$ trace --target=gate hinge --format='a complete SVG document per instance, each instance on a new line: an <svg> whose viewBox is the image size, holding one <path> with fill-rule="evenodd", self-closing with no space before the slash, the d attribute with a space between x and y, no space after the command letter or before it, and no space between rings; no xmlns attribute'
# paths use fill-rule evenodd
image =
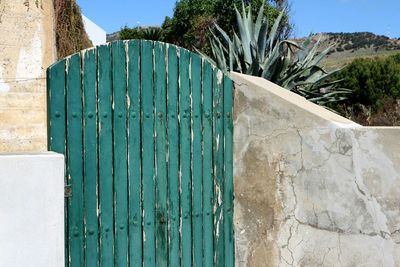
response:
<svg viewBox="0 0 400 267"><path fill-rule="evenodd" d="M72 189L71 185L65 185L64 188L64 197L71 197L72 195Z"/></svg>

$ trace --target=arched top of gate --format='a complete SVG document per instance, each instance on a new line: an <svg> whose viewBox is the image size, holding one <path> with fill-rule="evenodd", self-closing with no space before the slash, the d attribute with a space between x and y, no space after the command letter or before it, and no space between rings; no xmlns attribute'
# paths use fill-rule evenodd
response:
<svg viewBox="0 0 400 267"><path fill-rule="evenodd" d="M47 71L48 73L55 68L61 68L63 65L67 72L67 66L69 65L69 61L80 58L82 63L87 55L97 56L99 50L110 50L110 57L113 58L113 47L125 48L126 63L127 62L132 59L132 55L136 52L139 53L144 44L145 45L152 47L153 55L153 65L154 63L154 50L156 47L160 49L164 49L166 56L166 61L168 58L168 53L176 53L179 60L181 54L188 54L191 62L194 60L202 62L202 65L208 65L213 70L217 72L217 77L220 82L223 78L231 80L228 73L224 72L216 67L215 65L206 58L197 53L191 51L187 49L169 43L165 43L160 41L145 40L137 39L132 39L130 40L120 40L109 42L108 43L85 49L59 60L48 67ZM130 54L129 52L130 48L134 50Z"/></svg>

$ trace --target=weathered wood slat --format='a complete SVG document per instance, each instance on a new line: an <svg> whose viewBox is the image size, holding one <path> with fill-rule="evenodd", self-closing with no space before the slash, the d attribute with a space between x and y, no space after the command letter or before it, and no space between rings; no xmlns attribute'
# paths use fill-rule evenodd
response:
<svg viewBox="0 0 400 267"><path fill-rule="evenodd" d="M219 69L214 69L213 74L213 90L214 94L213 99L214 112L213 113L214 118L213 146L214 192L215 192L214 199L214 208L215 212L214 217L214 244L215 264L218 266L224 266L224 234L223 230L224 226L223 219L223 193L224 195L223 187L224 183L223 179L224 155L224 133L223 122L224 124L223 115L223 74Z"/></svg>
<svg viewBox="0 0 400 267"><path fill-rule="evenodd" d="M92 49L93 50L87 50L82 53L83 75L83 83L84 107L84 122L83 126L84 140L84 199L85 203L84 207L85 213L85 221L86 225L85 230L85 262L87 266L96 266L99 264L98 249L98 221L97 212L98 206L97 199L98 193L97 189L98 179L98 174L97 133L97 65L96 50Z"/></svg>
<svg viewBox="0 0 400 267"><path fill-rule="evenodd" d="M83 159L82 120L82 105L81 82L81 59L79 54L76 54L67 59L67 122L67 148L68 152L67 165L68 183L71 184L72 194L69 200L69 218L68 216L69 232L70 260L71 266L83 266L84 260L84 244L83 240L84 232L83 203Z"/></svg>
<svg viewBox="0 0 400 267"><path fill-rule="evenodd" d="M155 67L154 77L155 81L155 91L156 135L156 176L156 265L159 267L167 266L168 262L168 255L167 244L168 240L167 223L166 221L168 216L167 205L167 193L168 189L166 153L167 151L166 146L167 142L166 137L166 77L166 50L165 45L158 42L156 42L154 47Z"/></svg>
<svg viewBox="0 0 400 267"><path fill-rule="evenodd" d="M142 115L143 119L142 124L142 173L143 191L144 235L143 242L144 264L146 266L155 266L155 208L154 166L154 119L153 100L154 96L153 87L153 42L147 41L142 41L141 62L142 102Z"/></svg>
<svg viewBox="0 0 400 267"><path fill-rule="evenodd" d="M225 267L234 267L234 242L233 219L233 123L232 119L233 109L233 96L232 91L233 85L232 80L228 77L224 75L224 134L225 138L224 147L224 208L224 225Z"/></svg>
<svg viewBox="0 0 400 267"><path fill-rule="evenodd" d="M141 157L141 107L140 60L140 41L134 40L127 43L128 51L128 95L130 100L128 126L129 124L128 137L128 166L129 188L129 262L130 266L142 266L142 228L142 200Z"/></svg>
<svg viewBox="0 0 400 267"><path fill-rule="evenodd" d="M50 67L48 71L49 149L66 154L66 184L71 183L72 195L67 197L66 214L66 266L234 266L233 208L232 81L208 62L187 50L159 42L132 40L124 42L119 41L77 54Z"/></svg>
<svg viewBox="0 0 400 267"><path fill-rule="evenodd" d="M115 213L115 262L116 266L127 266L128 262L128 190L127 167L127 135L126 120L127 106L126 104L127 90L126 60L125 45L122 41L112 42L112 64L113 102L114 107L113 118L113 129L114 169Z"/></svg>
<svg viewBox="0 0 400 267"><path fill-rule="evenodd" d="M65 59L56 63L47 69L47 92L48 114L47 120L48 140L48 150L66 155L66 93L65 88L66 84L65 69ZM65 237L65 266L69 266L69 255L68 232L69 234L68 225L68 203L66 200L64 205L65 223L64 231ZM63 183L67 184L67 175ZM66 162L66 157L64 159Z"/></svg>
<svg viewBox="0 0 400 267"><path fill-rule="evenodd" d="M103 45L98 48L98 101L99 127L98 131L99 141L99 187L100 219L100 266L113 266L114 262L114 226L113 193L113 154L112 131L112 70L110 45Z"/></svg>
<svg viewBox="0 0 400 267"><path fill-rule="evenodd" d="M202 123L201 119L202 113L202 101L201 70L202 66L201 59L197 54L191 54L191 77L192 99L192 189L193 197L192 195L193 203L192 219L193 229L193 266L202 266L203 254L203 235L202 228L203 224L202 189L203 189L202 182L203 181L202 164L203 159L202 154Z"/></svg>
<svg viewBox="0 0 400 267"><path fill-rule="evenodd" d="M181 228L181 240L182 262L182 266L192 266L192 235L191 212L192 212L191 205L192 201L191 196L191 165L190 161L191 155L191 118L190 107L191 97L189 76L190 68L189 70L190 55L188 51L181 48L180 50L179 65L179 72L180 92L179 103L180 125L180 148L181 192L181 219L182 223Z"/></svg>
<svg viewBox="0 0 400 267"><path fill-rule="evenodd" d="M47 71L47 81L48 113L48 146L49 150L60 153L65 154L66 148L66 109L66 101L65 88L66 82L65 65L66 61L62 60L51 66Z"/></svg>
<svg viewBox="0 0 400 267"><path fill-rule="evenodd" d="M203 73L202 77L203 95L203 111L202 115L203 137L203 230L204 262L204 266L214 266L213 221L213 200L214 196L213 175L213 149L212 151L213 140L212 136L213 132L213 91L209 89L213 87L213 74L212 67L209 62L208 62L203 59Z"/></svg>
<svg viewBox="0 0 400 267"><path fill-rule="evenodd" d="M169 208L168 214L169 234L168 259L169 266L180 266L180 207L179 203L180 201L179 189L180 185L179 180L179 136L178 113L178 97L179 93L178 80L178 61L177 50L175 46L169 45L168 48L168 83L167 87L168 101L167 106L168 120L167 124L168 146L168 184L169 192L168 196Z"/></svg>

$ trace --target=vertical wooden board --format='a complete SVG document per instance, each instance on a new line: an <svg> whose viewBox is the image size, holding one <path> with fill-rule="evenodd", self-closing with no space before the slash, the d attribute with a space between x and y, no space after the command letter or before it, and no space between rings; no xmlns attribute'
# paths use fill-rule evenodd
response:
<svg viewBox="0 0 400 267"><path fill-rule="evenodd" d="M141 96L142 112L142 171L143 193L143 205L144 233L143 244L144 266L155 266L155 208L154 165L154 123L153 100L154 95L153 88L153 42L149 41L142 41L141 54L141 78L142 92Z"/></svg>
<svg viewBox="0 0 400 267"><path fill-rule="evenodd" d="M218 266L224 266L224 242L223 203L223 187L224 183L223 174L224 160L223 156L224 148L223 107L223 72L217 69L214 69L213 74L213 92L214 90L213 103L214 108L213 117L213 152L214 186L214 212L215 210L214 219L214 244L215 264Z"/></svg>
<svg viewBox="0 0 400 267"><path fill-rule="evenodd" d="M213 131L213 73L212 68L209 62L203 59L202 81L203 99L202 121L203 133L203 236L204 258L204 266L214 266L213 226L213 200L214 196L213 177L213 156L212 149L213 139L212 137Z"/></svg>
<svg viewBox="0 0 400 267"><path fill-rule="evenodd" d="M182 223L181 228L181 244L182 266L192 266L192 243L191 204L191 161L190 163L191 155L191 131L190 96L190 81L189 79L190 67L189 63L190 57L189 51L181 48L180 50L179 65L179 74L180 90L179 105L180 127L180 148L181 192L181 219Z"/></svg>
<svg viewBox="0 0 400 267"><path fill-rule="evenodd" d="M193 210L192 214L193 234L193 266L202 266L203 252L203 235L202 228L203 224L202 199L202 190L203 192L202 181L203 176L202 173L202 123L201 119L202 111L202 103L201 72L202 65L201 62L201 58L195 54L191 54L191 78L192 100L192 134L193 138L192 143L192 190Z"/></svg>
<svg viewBox="0 0 400 267"><path fill-rule="evenodd" d="M157 115L155 124L156 126L156 264L158 267L167 266L168 254L167 245L168 237L166 217L168 216L167 211L167 189L168 191L166 152L166 72L166 52L165 44L156 42L154 47L155 67L154 80L155 78L155 102L156 106L155 111Z"/></svg>
<svg viewBox="0 0 400 267"><path fill-rule="evenodd" d="M126 104L127 92L126 54L124 41L117 41L112 43L112 73L113 95L113 104L114 108L113 119L113 146L114 152L113 156L114 182L114 190L115 198L114 202L115 218L115 266L127 266L128 262L128 194L127 163L127 135L126 120L127 106Z"/></svg>
<svg viewBox="0 0 400 267"><path fill-rule="evenodd" d="M66 106L65 101L66 101L65 94L66 77L65 76L65 60L62 60L51 66L47 71L47 93L48 101L47 99L48 111L48 150L60 153L65 154L66 136L66 117L65 110Z"/></svg>
<svg viewBox="0 0 400 267"><path fill-rule="evenodd" d="M177 50L175 46L169 44L168 49L168 80L167 89L168 99L167 106L168 120L167 124L168 146L168 209L169 236L168 257L168 266L180 266L180 238L179 234L180 230L180 220L179 215L180 209L179 200L180 202L179 193L179 135L178 112L179 95L178 78L178 61Z"/></svg>
<svg viewBox="0 0 400 267"><path fill-rule="evenodd" d="M84 233L83 202L83 155L82 150L83 146L82 133L82 106L81 83L81 59L79 54L75 54L67 60L67 151L68 149L67 168L68 178L71 185L72 195L69 200L69 217L68 215L69 232L70 262L71 266L82 266L84 262L84 248L83 237Z"/></svg>
<svg viewBox="0 0 400 267"><path fill-rule="evenodd" d="M130 266L141 266L142 264L142 210L142 191L141 168L141 108L140 67L140 41L136 40L127 42L128 52L128 95L130 100L128 126L129 124L128 139L128 168L129 190L129 262Z"/></svg>
<svg viewBox="0 0 400 267"><path fill-rule="evenodd" d="M224 225L225 267L234 267L234 242L233 219L233 124L232 120L233 106L233 96L232 91L233 85L232 80L228 77L224 75L224 134L225 138L224 147L224 214Z"/></svg>
<svg viewBox="0 0 400 267"><path fill-rule="evenodd" d="M93 49L84 51L82 56L83 72L83 77L84 107L84 122L83 126L84 138L84 181L85 221L86 225L85 230L85 264L88 266L98 266L98 220L97 213L98 207L97 198L98 194L97 189L98 166L97 141L97 73L96 50Z"/></svg>
<svg viewBox="0 0 400 267"><path fill-rule="evenodd" d="M113 200L113 165L112 120L112 81L111 56L110 45L102 45L97 48L98 52L98 103L99 125L98 133L99 139L99 192L100 214L100 266L113 266L114 260L114 236L113 223L114 219Z"/></svg>
<svg viewBox="0 0 400 267"><path fill-rule="evenodd" d="M66 83L65 70L65 60L61 60L47 69L47 99L48 113L47 117L48 123L48 150L60 153L66 155L66 102L65 87ZM69 261L68 228L68 218L67 220L68 208L67 201L65 201L64 207L65 229L64 227L65 241L65 266L69 266ZM66 175L64 183L67 184L67 177Z"/></svg>

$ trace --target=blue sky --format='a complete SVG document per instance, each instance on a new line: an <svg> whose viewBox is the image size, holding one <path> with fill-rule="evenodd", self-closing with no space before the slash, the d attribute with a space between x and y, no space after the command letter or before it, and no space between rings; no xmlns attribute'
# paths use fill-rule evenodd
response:
<svg viewBox="0 0 400 267"><path fill-rule="evenodd" d="M392 37L400 37L400 0L290 0L291 4L291 18L295 25L294 36L301 37L307 35L312 32L344 32L367 31ZM132 27L137 25L150 26L160 25L166 16L172 16L175 0L115 0L111 1L107 0L77 0L85 15L109 33L115 32L125 25Z"/></svg>
<svg viewBox="0 0 400 267"><path fill-rule="evenodd" d="M299 36L307 35L311 32L347 32L368 31L373 33L386 35L390 37L400 37L400 0L292 0L292 15L295 26L295 34Z"/></svg>

